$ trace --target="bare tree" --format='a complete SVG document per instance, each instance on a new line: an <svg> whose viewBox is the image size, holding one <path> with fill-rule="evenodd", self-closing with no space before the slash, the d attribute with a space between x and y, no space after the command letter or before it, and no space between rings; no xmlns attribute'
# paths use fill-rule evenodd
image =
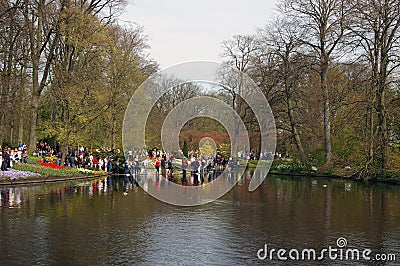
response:
<svg viewBox="0 0 400 266"><path fill-rule="evenodd" d="M54 2L50 2L46 3L46 0L32 1L28 0L24 0L24 14L26 30L29 42L30 63L32 68L32 80L31 101L30 116L31 114L30 125L29 150L32 153L36 147L36 135L38 112L39 102L42 92L46 85L50 73L50 69L58 39L57 29L58 25L57 13ZM66 2L62 2L60 6L61 11L64 7Z"/></svg>
<svg viewBox="0 0 400 266"><path fill-rule="evenodd" d="M378 173L382 173L384 169L388 166L388 147L389 141L388 126L387 122L388 118L387 108L390 103L388 92L393 85L393 78L400 65L399 47L400 41L399 29L400 25L400 0L360 0L354 2L355 9L352 15L352 22L350 27L355 37L355 43L361 54L361 58L366 59L370 68L371 76L371 81L368 93L368 100L370 104L368 119L368 128L370 132L369 145L368 161L366 165L366 170L372 166L378 169Z"/></svg>
<svg viewBox="0 0 400 266"><path fill-rule="evenodd" d="M312 53L316 56L318 63L318 71L320 79L321 92L323 96L324 139L325 155L326 166L330 164L332 157L331 134L331 116L329 90L327 80L327 75L329 66L336 51L346 32L347 17L351 8L347 1L343 0L285 0L283 7L284 12L298 22L303 31L300 40L310 48Z"/></svg>
<svg viewBox="0 0 400 266"><path fill-rule="evenodd" d="M284 109L285 117L281 120L289 123L289 128L285 127L285 122L279 128L289 131L294 141L298 153L301 159L306 160L296 118L296 110L297 102L296 91L306 75L309 63L307 58L302 51L302 42L299 41L299 30L297 21L289 21L285 18L278 18L264 29L260 31L260 38L261 54L255 58L258 62L256 69L270 69L269 74L259 73L261 77L269 76L270 84L273 83L275 88L280 88L272 94L285 106ZM265 57L269 59L265 66L260 59ZM280 115L276 111L275 116Z"/></svg>
<svg viewBox="0 0 400 266"><path fill-rule="evenodd" d="M26 101L25 97L27 81L27 76L26 74L28 66L27 61L27 40L24 28L24 18L22 10L23 1L19 0L15 1L4 1L0 1L0 75L1 79L0 88L1 92L0 97L0 106L3 108L0 116L0 143L5 140L11 145L15 144L15 136L17 130L19 135L23 134L24 115L21 110L20 106L25 106ZM18 141L23 141L21 136Z"/></svg>
<svg viewBox="0 0 400 266"><path fill-rule="evenodd" d="M241 118L244 123L248 128L251 133L257 131L254 114L251 110L251 106L248 105L241 96L242 95L248 92L248 85L245 84L244 74L250 74L251 70L253 66L252 63L256 55L259 48L255 36L251 35L236 35L231 39L223 42L222 44L224 51L222 55L225 59L225 63L228 67L221 69L219 74L221 81L221 83L227 85L222 87L221 92L228 93L231 97L231 105ZM233 136L233 141L236 142L239 134L238 123L235 123L235 136ZM233 154L237 154L237 151L233 150ZM232 71L231 68L236 69L236 71ZM231 146L236 148L236 145Z"/></svg>

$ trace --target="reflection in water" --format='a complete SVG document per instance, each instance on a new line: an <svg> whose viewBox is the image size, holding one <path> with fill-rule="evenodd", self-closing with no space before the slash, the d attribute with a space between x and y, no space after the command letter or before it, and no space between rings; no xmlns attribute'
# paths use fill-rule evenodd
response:
<svg viewBox="0 0 400 266"><path fill-rule="evenodd" d="M23 191L26 189L16 188L11 188L9 189L4 189L0 190L0 207L5 206L5 207L14 208L19 208L21 204L23 195Z"/></svg>
<svg viewBox="0 0 400 266"><path fill-rule="evenodd" d="M258 263L256 251L266 244L276 248L313 248L317 249L334 245L337 238L346 237L351 248L371 248L374 252L397 253L400 260L400 196L398 187L379 185L372 186L335 180L318 180L271 176L255 191L250 193L247 188L253 173L245 172L242 178L232 173L225 176L229 180L239 180L238 184L225 196L209 204L196 207L175 207L158 201L123 177L109 177L91 181L28 187L0 188L0 232L2 245L0 245L0 261L7 264L129 264L168 265L183 264L188 265L201 264L238 265ZM143 187L168 187L168 180L153 181L143 176ZM342 265L346 262L325 261L314 263L308 261L295 263L299 265ZM279 264L276 260L263 262Z"/></svg>

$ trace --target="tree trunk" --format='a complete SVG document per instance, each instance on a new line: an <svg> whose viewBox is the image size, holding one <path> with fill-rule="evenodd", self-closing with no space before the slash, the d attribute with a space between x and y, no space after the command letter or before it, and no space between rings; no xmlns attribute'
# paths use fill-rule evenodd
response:
<svg viewBox="0 0 400 266"><path fill-rule="evenodd" d="M291 133L295 143L297 151L299 154L302 161L304 162L306 161L306 157L304 155L304 151L296 124L294 120L294 115L292 97L292 88L289 84L290 68L289 66L290 64L289 60L290 56L290 51L291 50L287 49L284 56L283 60L284 66L284 82L285 90L287 105L287 114L288 116L291 129Z"/></svg>
<svg viewBox="0 0 400 266"><path fill-rule="evenodd" d="M31 106L30 113L31 111L30 120L30 130L29 141L28 152L32 154L36 149L36 145L37 141L36 135L37 123L38 113L39 99L39 95L33 94L31 100Z"/></svg>
<svg viewBox="0 0 400 266"><path fill-rule="evenodd" d="M31 112L30 123L30 133L28 151L29 153L33 153L36 148L36 141L37 143L36 134L37 122L39 101L40 93L41 95L39 80L39 66L41 51L42 30L43 12L43 8L44 4L43 0L38 0L38 8L37 29L34 28L34 24L33 17L31 20L29 17L29 10L27 0L25 13L26 12L25 16L27 21L29 33L30 41L30 46L32 66L32 88L31 107L30 114Z"/></svg>
<svg viewBox="0 0 400 266"><path fill-rule="evenodd" d="M2 80L1 93L0 97L1 97L0 105L2 109L1 115L0 118L0 144L1 146L5 138L5 134L4 134L6 126L5 127L6 119L6 114L8 110L8 101L10 89L11 77L12 54L11 52L13 48L13 45L10 45L8 53L4 51L4 67L2 71L2 76L3 76ZM9 37L10 38L12 38L12 34L10 30Z"/></svg>
<svg viewBox="0 0 400 266"><path fill-rule="evenodd" d="M372 85L370 85L367 94L368 103L367 110L367 120L366 127L368 130L368 132L366 136L367 148L367 164L368 164L373 161L374 157L374 115L373 108L374 110L373 104L374 106L373 92Z"/></svg>
<svg viewBox="0 0 400 266"><path fill-rule="evenodd" d="M116 148L116 128L117 124L115 112L113 112L112 117L112 128L111 132L112 136L112 149L115 150Z"/></svg>
<svg viewBox="0 0 400 266"><path fill-rule="evenodd" d="M239 71L239 80L238 89L237 93L233 91L232 104L232 108L239 114L242 120L243 121L245 117L241 117L240 112L242 109L242 98L238 98L237 95L241 96L242 94L243 78L244 69L240 68L242 69L238 69ZM239 146L238 148L239 134L239 122L235 120L234 123L234 130L233 143L231 143L231 148L232 156L233 158L237 157ZM250 149L248 152L252 151L251 150L251 146L248 148Z"/></svg>
<svg viewBox="0 0 400 266"><path fill-rule="evenodd" d="M65 138L64 143L62 149L61 147L62 153L61 164L65 163L67 154L68 154L69 144L68 145L70 133L70 120L69 116L68 103L66 104L65 117Z"/></svg>
<svg viewBox="0 0 400 266"><path fill-rule="evenodd" d="M69 143L68 145L69 139L69 129L66 129L66 135L63 147L62 148L62 152L61 165L63 165L66 161L66 157L68 153L69 147Z"/></svg>
<svg viewBox="0 0 400 266"><path fill-rule="evenodd" d="M10 146L14 146L14 113L13 111L9 112L11 113L10 122L10 134L9 138L10 142Z"/></svg>
<svg viewBox="0 0 400 266"><path fill-rule="evenodd" d="M330 108L329 93L327 83L328 58L328 56L323 54L322 56L321 65L320 78L321 84L321 88L323 95L323 108L324 130L324 137L325 159L325 164L328 165L331 163L332 156L331 139L331 129L330 112Z"/></svg>
<svg viewBox="0 0 400 266"><path fill-rule="evenodd" d="M31 60L32 68L32 82L31 107L30 132L28 152L32 153L35 149L37 140L36 137L36 133L38 118L38 109L40 97L43 90L50 72L51 65L54 55L54 51L58 42L59 34L57 31L50 45L47 44L49 40L44 41L42 40L43 34L43 24L45 12L45 0L39 0L37 8L37 25L35 29L34 18L31 19L29 14L31 11L29 10L28 1L26 0L25 3L25 14L24 14L27 25L30 43ZM48 46L47 55L45 58L41 55L45 49L42 49L42 46ZM42 58L44 62L44 68L40 68L40 62ZM64 1L61 6L61 11L64 6ZM40 72L41 79L39 82L39 73ZM51 32L51 28L48 33L49 35Z"/></svg>
<svg viewBox="0 0 400 266"><path fill-rule="evenodd" d="M380 67L376 98L377 104L377 126L378 148L377 159L379 170L382 174L388 165L388 144L389 142L387 126L387 119L385 99L386 92L387 88L386 83L389 75L387 70L389 65L389 55L387 47L388 37L386 31L382 37L382 41L380 49Z"/></svg>
<svg viewBox="0 0 400 266"><path fill-rule="evenodd" d="M291 127L291 131L293 138L295 142L296 148L299 154L301 159L303 160L305 159L303 146L302 145L299 133L295 122L293 117L294 115L291 97L288 97L287 102L288 100L288 114L289 120Z"/></svg>
<svg viewBox="0 0 400 266"><path fill-rule="evenodd" d="M23 143L23 133L24 129L23 122L23 109L20 110L19 124L18 137L18 141L19 143Z"/></svg>
<svg viewBox="0 0 400 266"><path fill-rule="evenodd" d="M377 137L376 158L376 162L379 172L382 173L386 167L388 162L387 157L388 159L388 142L387 123L387 119L385 107L385 83L380 83L376 93L376 100L377 122Z"/></svg>
<svg viewBox="0 0 400 266"><path fill-rule="evenodd" d="M3 143L4 133L3 135L4 131L5 116L5 112L1 112L0 117L0 145L1 147ZM5 106L1 103L0 104L1 106ZM4 97L3 95L2 98ZM2 100L1 102L3 102Z"/></svg>

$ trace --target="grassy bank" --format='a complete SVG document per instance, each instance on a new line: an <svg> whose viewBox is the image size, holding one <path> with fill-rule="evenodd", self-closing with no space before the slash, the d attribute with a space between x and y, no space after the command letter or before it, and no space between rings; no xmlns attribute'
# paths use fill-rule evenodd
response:
<svg viewBox="0 0 400 266"><path fill-rule="evenodd" d="M48 167L38 165L30 164L17 164L15 165L14 165L13 169L22 171L26 171L30 172L37 173L43 176L61 176L59 177L69 176L84 175L95 174L92 172L97 172L85 169L69 168L55 169Z"/></svg>
<svg viewBox="0 0 400 266"><path fill-rule="evenodd" d="M37 157L31 157L26 165L22 163L14 164L12 168L7 171L0 171L0 183L8 182L33 181L44 180L49 178L56 179L67 179L72 177L91 176L101 175L106 172L98 170L93 170L78 168L61 168L57 166L51 164L45 166L40 163L41 158Z"/></svg>

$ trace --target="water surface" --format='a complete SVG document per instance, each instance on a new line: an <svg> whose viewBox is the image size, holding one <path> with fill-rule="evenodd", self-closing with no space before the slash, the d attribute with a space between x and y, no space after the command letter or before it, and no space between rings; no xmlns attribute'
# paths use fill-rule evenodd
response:
<svg viewBox="0 0 400 266"><path fill-rule="evenodd" d="M34 187L1 188L0 213L0 261L4 264L91 264L196 265L208 265L283 264L278 260L259 260L256 252L267 244L272 248L299 249L312 248L318 250L332 246L336 247L336 240L341 237L347 238L349 248L370 248L374 253L397 254L397 262L386 262L386 265L400 265L400 192L398 187L387 185L368 185L338 180L316 180L308 178L298 178L269 176L255 192L247 192L248 179L242 180L232 191L213 203L196 207L177 207L163 203L151 197L140 188L134 187L125 195L122 183L110 178L90 182L54 184ZM295 265L384 265L377 262L328 260L319 261L290 261Z"/></svg>

